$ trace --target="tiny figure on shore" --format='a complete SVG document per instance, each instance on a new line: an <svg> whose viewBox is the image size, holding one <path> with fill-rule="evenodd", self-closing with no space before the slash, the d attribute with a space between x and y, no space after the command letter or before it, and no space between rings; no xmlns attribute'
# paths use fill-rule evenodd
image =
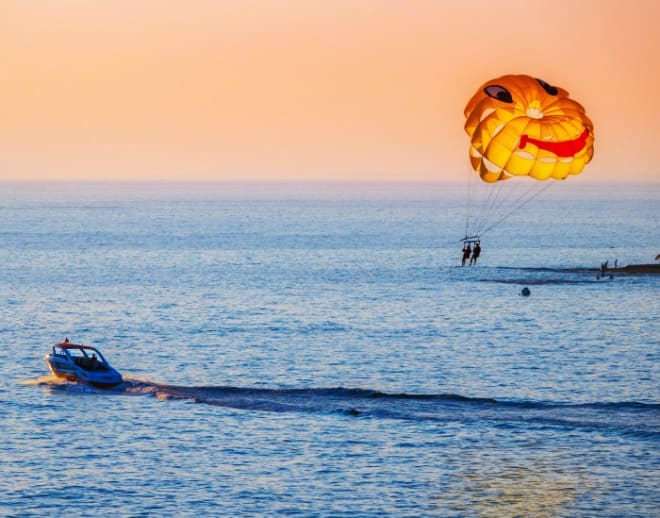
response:
<svg viewBox="0 0 660 518"><path fill-rule="evenodd" d="M480 243L481 242L477 241L474 247L470 261L470 265L475 265L479 256L481 251Z"/></svg>
<svg viewBox="0 0 660 518"><path fill-rule="evenodd" d="M608 264L608 260L604 261L606 262L601 263L600 268L600 273L597 277L597 279L598 279L605 276L605 271L607 270Z"/></svg>
<svg viewBox="0 0 660 518"><path fill-rule="evenodd" d="M470 258L472 251L472 250L469 243L466 243L463 248L462 251L463 252L462 259L462 266L466 265L465 264Z"/></svg>

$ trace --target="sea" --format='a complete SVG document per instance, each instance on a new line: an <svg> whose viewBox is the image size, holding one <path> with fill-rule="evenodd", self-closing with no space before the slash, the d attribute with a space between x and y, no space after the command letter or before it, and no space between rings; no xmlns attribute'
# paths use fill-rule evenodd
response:
<svg viewBox="0 0 660 518"><path fill-rule="evenodd" d="M660 250L660 185L565 181L518 208L511 206L481 238L482 253L475 266L461 266L461 249L471 211L464 184L294 183L188 183L0 182L0 516L45 516L280 516L439 517L557 516L660 517L660 275L609 268L653 263ZM125 379L121 386L103 389L53 378L42 358L63 339L98 347Z"/></svg>

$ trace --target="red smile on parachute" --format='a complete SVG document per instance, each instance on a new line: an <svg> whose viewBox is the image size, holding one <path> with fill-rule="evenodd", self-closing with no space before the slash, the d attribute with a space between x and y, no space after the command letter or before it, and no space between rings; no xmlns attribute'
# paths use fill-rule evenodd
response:
<svg viewBox="0 0 660 518"><path fill-rule="evenodd" d="M533 144L540 149L549 151L560 157L571 157L581 151L585 146L587 138L589 134L589 129L586 127L582 134L574 140L558 142L543 141L532 138L525 134L522 135L520 140L519 147L520 149L524 149L527 143Z"/></svg>

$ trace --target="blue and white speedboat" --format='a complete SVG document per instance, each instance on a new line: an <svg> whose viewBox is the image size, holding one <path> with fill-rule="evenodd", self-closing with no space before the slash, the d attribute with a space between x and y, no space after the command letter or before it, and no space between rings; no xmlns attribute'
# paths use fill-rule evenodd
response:
<svg viewBox="0 0 660 518"><path fill-rule="evenodd" d="M100 351L92 346L70 343L68 339L63 342L54 345L50 354L46 355L44 359L53 375L73 381L84 382L98 387L107 388L119 385L123 380L121 374L109 364Z"/></svg>

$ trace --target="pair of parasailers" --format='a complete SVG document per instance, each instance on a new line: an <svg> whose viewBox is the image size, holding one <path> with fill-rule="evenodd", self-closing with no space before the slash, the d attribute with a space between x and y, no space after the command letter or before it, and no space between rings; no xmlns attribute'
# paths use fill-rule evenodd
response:
<svg viewBox="0 0 660 518"><path fill-rule="evenodd" d="M464 266L467 261L469 265L475 265L480 255L481 251L480 242L476 241L472 249L468 240L464 246L462 250L463 253L462 258L462 266Z"/></svg>

